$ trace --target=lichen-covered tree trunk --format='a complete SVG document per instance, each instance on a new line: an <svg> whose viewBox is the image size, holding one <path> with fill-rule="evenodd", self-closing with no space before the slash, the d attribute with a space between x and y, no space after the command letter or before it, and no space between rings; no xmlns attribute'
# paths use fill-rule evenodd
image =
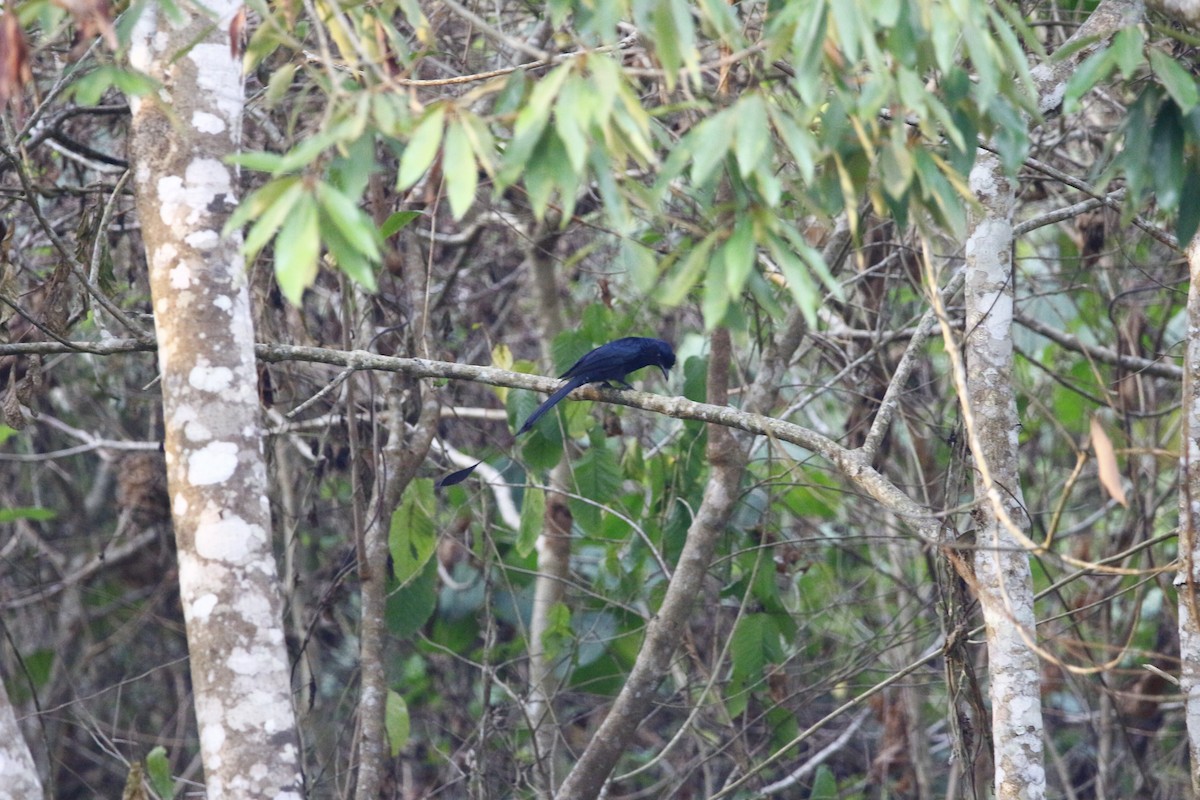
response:
<svg viewBox="0 0 1200 800"><path fill-rule="evenodd" d="M0 800L22 800L43 797L43 788L32 756L12 708L3 680L0 675Z"/></svg>
<svg viewBox="0 0 1200 800"><path fill-rule="evenodd" d="M1187 253L1191 280L1187 305L1188 335L1184 371L1182 405L1184 425L1180 469L1179 555L1181 567L1175 581L1178 591L1180 658L1180 688L1186 698L1186 715L1193 793L1200 797L1200 609L1200 593L1196 590L1200 582L1200 544L1197 539L1197 522L1200 517L1200 383L1196 380L1200 372L1200 235L1190 242Z"/></svg>
<svg viewBox="0 0 1200 800"><path fill-rule="evenodd" d="M219 0L204 7L178 7L169 15L151 3L134 28L131 62L162 84L158 93L133 99L131 148L137 204L148 263L158 346L170 498L178 551L180 594L186 625L201 751L208 798L301 798L303 790L276 566L273 553L250 305L239 234L222 238L221 229L236 202L237 174L223 159L238 147L244 102L239 60L232 55L227 30L240 4Z"/></svg>
<svg viewBox="0 0 1200 800"><path fill-rule="evenodd" d="M1037 656L1024 637L1036 636L1032 581L1028 555L1013 532L1028 529L1019 477L1017 447L1019 426L1013 382L1013 280L1011 254L1013 238L1011 218L1015 195L1012 179L1006 177L998 158L985 152L970 173L971 187L983 210L972 218L966 249L967 270L965 288L967 334L964 342L970 442L975 465L976 533L975 572L977 591L986 626L989 685L995 753L995 795L998 800L1035 800L1045 795L1039 668Z"/></svg>

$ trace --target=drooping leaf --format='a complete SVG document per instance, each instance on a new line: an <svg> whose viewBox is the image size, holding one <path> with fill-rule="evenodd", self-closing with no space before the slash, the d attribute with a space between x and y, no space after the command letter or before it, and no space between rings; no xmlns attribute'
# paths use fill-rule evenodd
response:
<svg viewBox="0 0 1200 800"><path fill-rule="evenodd" d="M385 711L385 727L389 744L389 750L392 758L396 758L408 742L410 734L410 718L407 705L403 697L393 690L388 690Z"/></svg>
<svg viewBox="0 0 1200 800"><path fill-rule="evenodd" d="M314 196L302 191L296 200L290 214L283 223L276 241L275 254L275 275L283 295L294 305L299 306L304 292L313 282L317 276L320 247L318 208Z"/></svg>
<svg viewBox="0 0 1200 800"><path fill-rule="evenodd" d="M434 498L432 481L425 479L416 479L406 488L400 506L392 513L388 543L396 578L402 585L418 574L436 551L437 536L432 517L433 510L436 506Z"/></svg>
<svg viewBox="0 0 1200 800"><path fill-rule="evenodd" d="M435 159L442 139L444 129L445 107L439 104L433 107L415 129L405 148L400 160L396 189L402 192L410 188L423 176Z"/></svg>

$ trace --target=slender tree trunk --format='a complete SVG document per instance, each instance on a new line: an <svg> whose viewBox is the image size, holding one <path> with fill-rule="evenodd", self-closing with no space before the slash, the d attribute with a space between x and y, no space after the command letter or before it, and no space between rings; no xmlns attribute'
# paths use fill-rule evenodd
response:
<svg viewBox="0 0 1200 800"><path fill-rule="evenodd" d="M152 3L144 9L135 28L130 61L162 84L159 92L131 100L134 173L138 209L149 268L161 374L169 487L178 551L180 592L186 624L195 704L208 798L301 798L303 791L276 564L273 553L251 314L240 235L221 236L222 227L237 202L237 173L222 160L238 149L244 104L240 62L231 52L227 30L241 3L217 0L204 8L176 6L170 15Z"/></svg>
<svg viewBox="0 0 1200 800"><path fill-rule="evenodd" d="M549 478L550 491L546 496L543 529L536 542L537 575L529 625L529 693L525 711L534 735L539 768L535 774L538 794L542 799L553 797L558 785L559 727L553 712L553 701L558 691L559 681L544 645L545 635L550 626L551 611L563 598L569 572L573 519L567 501L570 477L568 459L572 446L568 441L565 445L563 460L551 471ZM542 326L542 347L545 362L551 363L551 342L565 328L555 264L550 257L557 235L545 233L545 225L538 224L529 239L531 243L526 252L532 275Z"/></svg>
<svg viewBox="0 0 1200 800"><path fill-rule="evenodd" d="M1011 528L1029 529L1019 479L1017 447L1019 424L1012 378L1013 361L1012 328L1014 292L1011 253L1013 241L1011 217L1015 199L1014 182L1005 175L997 156L984 152L970 174L971 186L984 211L973 218L966 246L967 266L965 290L967 335L964 342L968 409L966 415L975 469L976 585L986 627L995 760L995 795L998 800L1036 800L1045 796L1039 663L1036 655L1024 637L1036 637L1032 580L1028 556Z"/></svg>
<svg viewBox="0 0 1200 800"><path fill-rule="evenodd" d="M1197 379L1200 374L1200 235L1190 242L1187 252L1191 280L1187 305L1188 335L1184 371L1182 404L1183 414L1182 452L1180 461L1179 528L1179 554L1181 568L1175 580L1178 592L1180 655L1180 688L1186 698L1186 716L1193 794L1200 797L1200 593L1196 590L1200 582L1200 543L1197 536L1197 522L1200 517L1200 383Z"/></svg>
<svg viewBox="0 0 1200 800"><path fill-rule="evenodd" d="M656 688L666 673L696 599L702 595L702 584L719 538L724 532L740 497L739 486L744 472L746 453L729 428L710 423L706 455L711 468L702 501L690 526L683 549L661 605L648 624L644 641L628 678L603 721L557 793L559 800L589 800L598 796L621 755L630 744L637 726L653 707ZM728 330L720 328L714 331L707 381L708 402L717 405L727 404L731 348Z"/></svg>
<svg viewBox="0 0 1200 800"><path fill-rule="evenodd" d="M41 782L34 760L18 723L5 688L4 681L0 675L0 800L33 800L44 796Z"/></svg>

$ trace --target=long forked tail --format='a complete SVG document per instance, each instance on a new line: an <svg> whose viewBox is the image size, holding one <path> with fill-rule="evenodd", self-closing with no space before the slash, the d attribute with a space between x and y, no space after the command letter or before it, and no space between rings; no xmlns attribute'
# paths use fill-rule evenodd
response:
<svg viewBox="0 0 1200 800"><path fill-rule="evenodd" d="M565 383L545 400L525 421L516 434L518 436L530 430L542 416L568 395L572 391L587 382L578 378L573 378Z"/></svg>

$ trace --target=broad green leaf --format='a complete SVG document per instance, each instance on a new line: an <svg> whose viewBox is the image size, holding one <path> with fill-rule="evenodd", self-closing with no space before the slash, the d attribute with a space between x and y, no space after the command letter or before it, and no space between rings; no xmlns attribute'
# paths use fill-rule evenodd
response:
<svg viewBox="0 0 1200 800"><path fill-rule="evenodd" d="M583 499L569 498L568 503L575 521L587 535L596 536L600 534L601 506L620 492L622 477L614 454L602 445L589 448L574 466L572 492Z"/></svg>
<svg viewBox="0 0 1200 800"><path fill-rule="evenodd" d="M735 154L739 169L743 177L748 177L755 169L765 153L769 144L769 132L766 105L761 95L757 93L750 93L742 98L732 109L737 118Z"/></svg>
<svg viewBox="0 0 1200 800"><path fill-rule="evenodd" d="M275 274L282 293L294 306L299 306L304 292L316 279L320 249L319 223L317 203L313 195L302 192L291 213L283 223L275 247Z"/></svg>
<svg viewBox="0 0 1200 800"><path fill-rule="evenodd" d="M1080 99L1096 85L1110 74L1116 62L1114 50L1107 48L1093 54L1083 61L1073 72L1067 82L1063 99L1063 114L1076 113L1080 107Z"/></svg>
<svg viewBox="0 0 1200 800"><path fill-rule="evenodd" d="M384 222L380 228L380 233L383 238L387 239L394 235L407 226L416 219L422 216L423 212L417 211L399 211L391 214Z"/></svg>
<svg viewBox="0 0 1200 800"><path fill-rule="evenodd" d="M317 184L316 194L321 207L349 244L371 261L379 261L382 257L380 249L378 232L369 216L363 211L346 195L330 184L322 182Z"/></svg>
<svg viewBox="0 0 1200 800"><path fill-rule="evenodd" d="M1179 242L1190 242L1200 226L1200 167L1193 157L1186 165L1186 174L1183 185L1176 227L1176 237Z"/></svg>
<svg viewBox="0 0 1200 800"><path fill-rule="evenodd" d="M264 103L267 108L274 108L284 99L292 85L297 68L297 63L285 63L272 71L264 97Z"/></svg>
<svg viewBox="0 0 1200 800"><path fill-rule="evenodd" d="M428 479L414 479L405 491L400 506L393 512L390 523L388 545L393 561L394 574L401 584L405 584L419 573L436 551L437 535L431 514L436 507L432 481Z"/></svg>
<svg viewBox="0 0 1200 800"><path fill-rule="evenodd" d="M1195 80L1189 71L1168 55L1156 48L1151 48L1149 58L1152 69L1180 110L1186 115L1200 102L1200 93Z"/></svg>
<svg viewBox="0 0 1200 800"><path fill-rule="evenodd" d="M776 132L784 142L795 161L804 182L812 182L816 161L819 156L819 145L814 136L797 122L789 113L771 106L769 108Z"/></svg>
<svg viewBox="0 0 1200 800"><path fill-rule="evenodd" d="M743 214L738 220L730 237L721 250L726 269L726 285L730 293L735 295L741 292L749 276L755 260L756 250L753 218L748 214Z"/></svg>
<svg viewBox="0 0 1200 800"><path fill-rule="evenodd" d="M1144 56L1143 49L1145 41L1140 28L1135 25L1123 29L1114 36L1110 46L1114 59L1124 78L1131 79L1144 62Z"/></svg>
<svg viewBox="0 0 1200 800"><path fill-rule="evenodd" d="M710 257L719 233L714 231L692 247L685 258L665 281L658 295L658 301L668 307L677 305L682 302L704 274L709 264Z"/></svg>
<svg viewBox="0 0 1200 800"><path fill-rule="evenodd" d="M797 306L811 327L816 324L816 310L820 304L821 298L812 279L807 266L792 249L788 242L772 234L768 239L770 251L787 282L787 288Z"/></svg>
<svg viewBox="0 0 1200 800"><path fill-rule="evenodd" d="M305 194L303 183L298 177L290 177L271 182L260 189L262 202L272 201L257 216L257 220L248 232L243 249L248 261L252 261L258 253L276 233L286 220L290 219L293 210ZM239 207L226 225L227 231L239 218L239 212L244 208L251 210L260 203L256 202L252 204L248 202ZM251 197L256 201L261 198Z"/></svg>
<svg viewBox="0 0 1200 800"><path fill-rule="evenodd" d="M526 557L533 551L537 538L541 534L545 520L545 495L543 490L531 487L524 492L520 518L520 529L516 544L517 551L520 556Z"/></svg>
<svg viewBox="0 0 1200 800"><path fill-rule="evenodd" d="M1163 210L1174 210L1178 204L1185 174L1184 166L1184 139L1183 120L1176 104L1164 101L1155 120L1150 155L1150 165L1154 178L1154 186L1157 203Z"/></svg>
<svg viewBox="0 0 1200 800"><path fill-rule="evenodd" d="M550 118L553 103L560 89L573 69L571 63L565 63L551 71L535 84L528 100L520 109L514 128L513 135L506 149L498 178L501 185L507 186L516 181L527 167L527 163L542 137Z"/></svg>
<svg viewBox="0 0 1200 800"><path fill-rule="evenodd" d="M169 800L175 795L175 786L171 774L171 770L166 750L163 746L159 745L152 749L147 755L145 760L147 775L151 785L157 795L165 800Z"/></svg>
<svg viewBox="0 0 1200 800"><path fill-rule="evenodd" d="M299 176L290 176L273 180L251 193L239 203L223 227L222 236L227 236L233 231L239 229L252 219L259 219L268 209L277 204L284 193L299 183ZM282 217L275 225L275 227L282 223ZM269 234L263 242L270 238Z"/></svg>
<svg viewBox="0 0 1200 800"><path fill-rule="evenodd" d="M478 170L466 130L460 121L456 120L447 126L442 167L452 214L457 220L461 220L474 202L478 181Z"/></svg>
<svg viewBox="0 0 1200 800"><path fill-rule="evenodd" d="M706 329L711 331L723 323L729 308L731 297L723 274L724 270L723 259L708 259L708 269L703 296L702 309Z"/></svg>
<svg viewBox="0 0 1200 800"><path fill-rule="evenodd" d="M410 718L406 702L402 696L390 688L387 693L385 713L385 727L388 739L391 757L395 759L408 742L410 734Z"/></svg>
<svg viewBox="0 0 1200 800"><path fill-rule="evenodd" d="M385 607L385 619L388 630L397 640L408 640L423 627L433 614L438 602L438 567L436 559L430 559L421 571L404 586L396 586L394 582L389 581L389 589Z"/></svg>
<svg viewBox="0 0 1200 800"><path fill-rule="evenodd" d="M707 182L728 153L738 126L738 120L729 108L701 122L687 135L692 141L691 148L695 155L692 165L691 176L694 183L699 185Z"/></svg>
<svg viewBox="0 0 1200 800"><path fill-rule="evenodd" d="M330 257L335 261L338 268L367 291L373 292L377 290L374 265L379 262L371 260L348 242L337 226L332 222L327 214L320 213L320 236Z"/></svg>
<svg viewBox="0 0 1200 800"><path fill-rule="evenodd" d="M591 122L592 106L594 99L584 80L576 75L572 75L564 84L558 97L554 112L555 130L563 146L573 170L577 173L582 173L588 157L588 138L586 133Z"/></svg>
<svg viewBox="0 0 1200 800"><path fill-rule="evenodd" d="M823 764L817 768L808 800L837 800L842 796L839 790L836 777L831 769Z"/></svg>
<svg viewBox="0 0 1200 800"><path fill-rule="evenodd" d="M415 129L405 148L400 160L396 190L402 192L413 186L425 173L436 157L443 134L445 111L445 106L440 104L433 107Z"/></svg>

